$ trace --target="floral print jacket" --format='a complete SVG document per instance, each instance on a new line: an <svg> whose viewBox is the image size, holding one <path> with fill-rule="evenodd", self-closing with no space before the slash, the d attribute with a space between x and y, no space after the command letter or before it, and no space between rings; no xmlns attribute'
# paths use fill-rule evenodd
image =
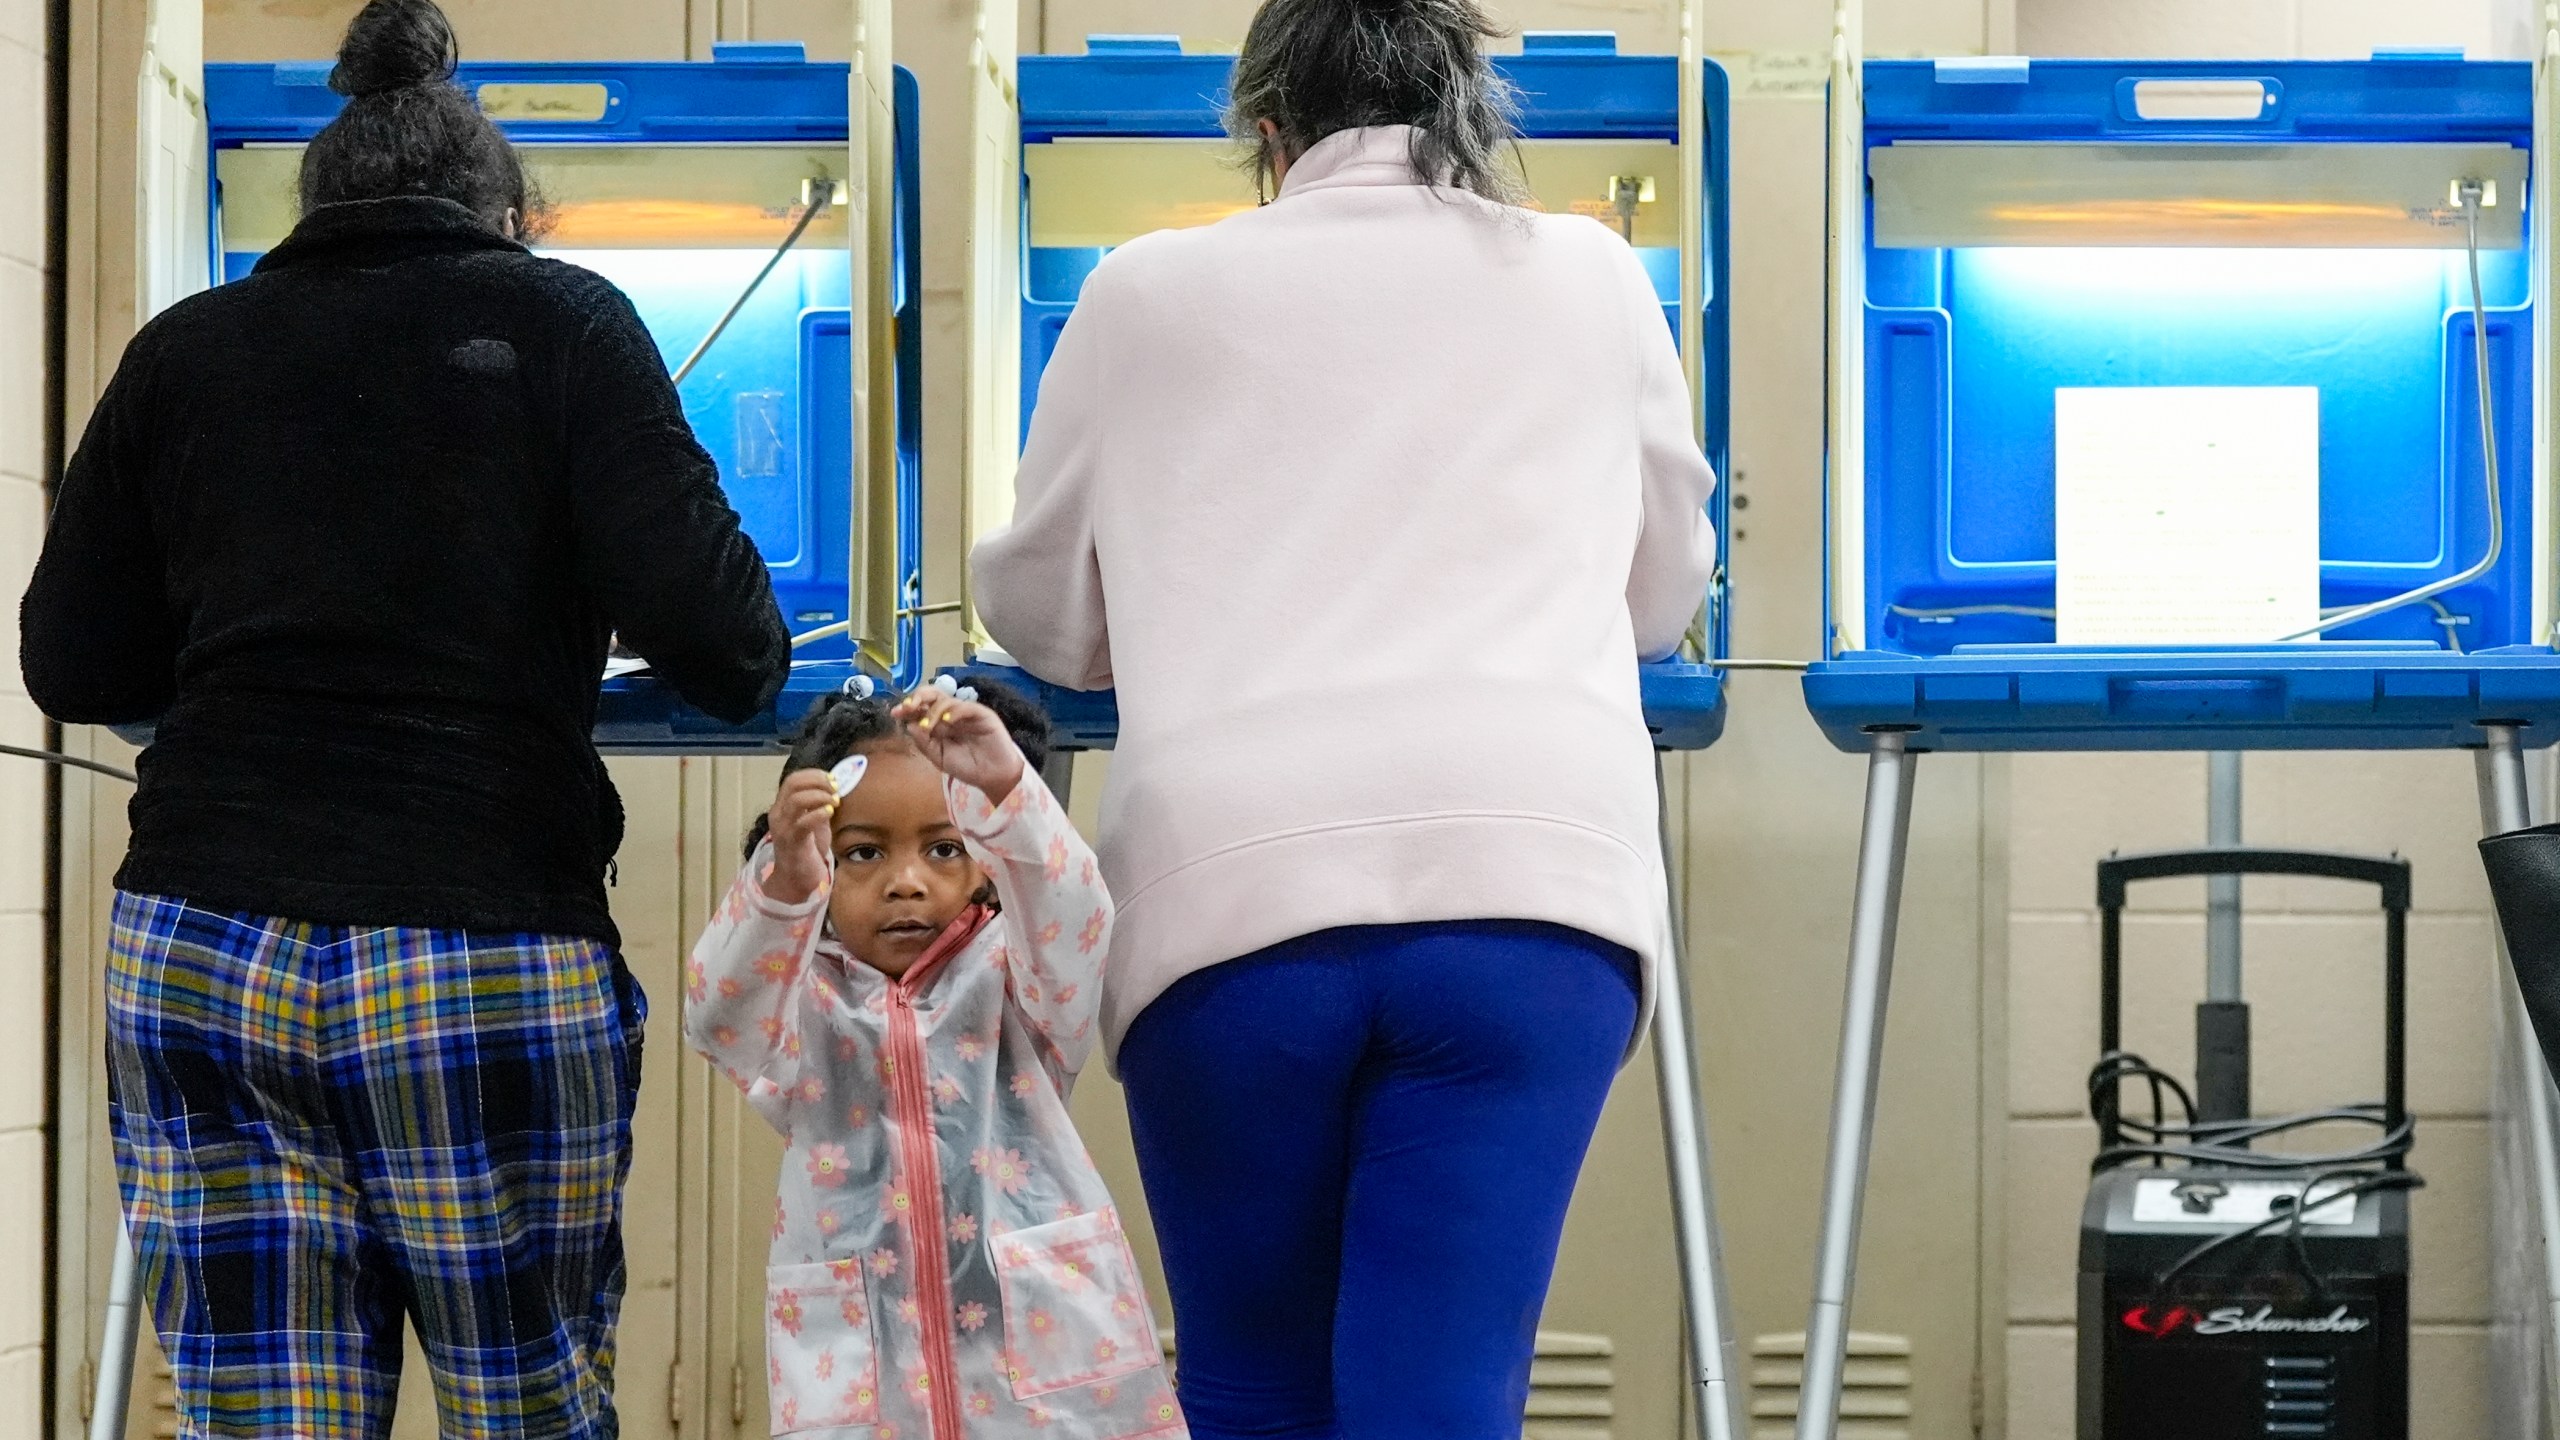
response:
<svg viewBox="0 0 2560 1440"><path fill-rule="evenodd" d="M1037 1435L1053 1440L1184 1436L1142 1283L1109 1195L1070 1122L1064 1096L1091 1052L1113 909L1093 857L1038 776L1028 773L1000 808L958 781L947 785L953 813L972 853L994 879L1002 911L974 909L952 924L902 980L856 962L826 933L826 889L798 905L779 905L761 889L773 861L769 843L744 868L692 954L685 1030L787 1140L771 1248L766 1311L773 1433L854 1440L968 1440Z"/></svg>

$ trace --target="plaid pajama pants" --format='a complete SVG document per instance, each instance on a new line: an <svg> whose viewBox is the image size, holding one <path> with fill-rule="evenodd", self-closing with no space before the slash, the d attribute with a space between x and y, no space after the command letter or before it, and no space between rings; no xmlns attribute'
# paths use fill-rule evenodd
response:
<svg viewBox="0 0 2560 1440"><path fill-rule="evenodd" d="M164 1348L172 1361L184 1439L378 1440L389 1433L403 1359L403 1315L415 1318L448 1440L513 1437L609 1440L618 1433L611 1398L612 1339L624 1282L619 1198L629 1161L646 1001L609 946L542 936L320 926L201 910L178 900L119 893L114 911L108 984L110 1116L125 1207Z"/></svg>

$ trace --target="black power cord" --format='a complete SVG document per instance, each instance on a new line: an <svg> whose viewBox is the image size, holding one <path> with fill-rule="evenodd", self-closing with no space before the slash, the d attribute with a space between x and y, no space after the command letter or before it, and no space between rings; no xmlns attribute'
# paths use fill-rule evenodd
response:
<svg viewBox="0 0 2560 1440"><path fill-rule="evenodd" d="M2377 1103L2338 1106L2275 1118L2217 1122L2196 1122L2192 1095L2180 1081L2135 1054L2118 1050L2101 1057L2088 1081L2091 1116L2104 1128L2111 1119L2119 1132L2134 1137L2134 1142L2105 1147L2092 1162L2093 1174L2146 1160L2157 1166L2173 1162L2238 1170L2293 1171L2305 1168L2371 1167L2408 1155L2414 1144L2414 1123L2404 1118L2396 1128L2389 1125L2384 1105ZM2322 1124L2370 1125L2381 1133L2371 1144L2356 1149L2326 1153L2267 1152L2250 1148L2251 1143ZM2127 1079L2147 1084L2151 1092L2152 1120L2123 1116L2117 1087ZM2173 1124L2165 1116L2164 1096L2175 1097L2185 1118Z"/></svg>
<svg viewBox="0 0 2560 1440"><path fill-rule="evenodd" d="M2227 1232L2198 1244L2154 1278L2154 1293L2166 1291L2173 1280L2222 1248L2284 1226L2289 1250L2298 1270L2320 1296L2327 1294L2327 1279L2311 1264L2302 1229L2310 1212L2369 1193L2390 1190L2414 1190L2425 1186L2424 1178L2411 1171L2332 1170L2317 1173L2307 1181L2301 1198L2292 1207L2243 1229ZM2332 1190L2320 1190L2323 1183L2348 1182Z"/></svg>
<svg viewBox="0 0 2560 1440"><path fill-rule="evenodd" d="M58 752L0 744L0 755L30 759L58 767L79 769L138 785L138 776L133 772L99 762Z"/></svg>
<svg viewBox="0 0 2560 1440"><path fill-rule="evenodd" d="M2155 1292L2165 1292L2174 1280L2217 1252L2282 1228L2296 1268L2319 1295L2327 1294L2327 1280L2311 1263L2302 1227L2312 1211L2369 1193L2422 1188L2426 1182L2414 1171L2389 1167L2414 1149L2414 1122L2405 1117L2394 1127L2381 1103L2338 1106L2265 1119L2198 1123L2191 1093L2181 1081L2132 1052L2114 1051L2100 1057L2088 1080L2090 1113L2100 1126L2134 1138L2102 1149L2091 1165L2093 1173L2145 1163L2164 1168L2173 1163L2227 1170L2269 1172L2313 1171L2293 1206L2252 1225L2209 1238L2188 1251L2155 1278ZM2372 1142L2359 1148L2323 1153L2272 1152L2249 1148L2253 1142L2325 1124L2369 1125L2379 1132ZM2120 1087L2128 1080L2148 1087L2150 1120L2124 1115ZM2168 1119L2168 1102L2174 1098L2183 1119Z"/></svg>

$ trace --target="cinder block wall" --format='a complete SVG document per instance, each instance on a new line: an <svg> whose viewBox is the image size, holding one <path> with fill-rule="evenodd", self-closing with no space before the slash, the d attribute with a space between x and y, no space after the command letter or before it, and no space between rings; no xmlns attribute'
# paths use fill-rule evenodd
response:
<svg viewBox="0 0 2560 1440"><path fill-rule="evenodd" d="M2493 924L2476 854L2478 815L2472 763L2464 754L2249 756L2244 781L2248 842L2406 856L2415 866L2409 1066L2420 1144L2412 1162L2429 1183L2414 1201L2413 1436L2460 1440L2486 1432L2488 1067L2495 958ZM2071 1434L2077 1221L2095 1134L2085 1110L2085 1076L2097 1052L2097 936L2093 864L2111 851L2187 847L2205 840L2206 764L2202 756L2023 757L2011 762L2007 1188L2008 1435L2023 1440ZM2257 1108L2267 1114L2380 1096L2382 923L2370 888L2272 879L2245 885L2244 965L2256 1028ZM2380 46L2463 46L2475 59L2525 55L2527 7L2497 0L2018 0L2019 47L2033 55L2361 58ZM2126 1045L2176 1073L2192 1074L2192 1007L2203 991L2204 892L2201 882L2137 889L2126 927Z"/></svg>

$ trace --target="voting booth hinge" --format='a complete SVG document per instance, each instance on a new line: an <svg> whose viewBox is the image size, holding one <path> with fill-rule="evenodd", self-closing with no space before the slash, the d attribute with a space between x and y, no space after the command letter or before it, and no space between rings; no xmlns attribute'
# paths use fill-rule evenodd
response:
<svg viewBox="0 0 2560 1440"><path fill-rule="evenodd" d="M1707 268L1709 262L1706 229L1709 134L1707 129L1703 0L1682 0L1677 138L1679 267L1678 282L1680 355L1689 393L1693 436L1703 449L1710 447L1705 389ZM1611 191L1626 216L1632 244L1634 205L1653 199L1656 190L1650 179L1630 176L1611 181ZM1696 623L1700 658L1713 656L1719 648L1714 620L1716 595L1703 602ZM1628 181L1638 184L1634 193L1622 198L1619 192ZM1717 475L1717 484L1730 485L1730 476Z"/></svg>
<svg viewBox="0 0 2560 1440"><path fill-rule="evenodd" d="M2560 365L2554 365L2554 259L2551 225L2538 223L2531 226L2529 255L2534 318L2533 343L2537 368L2532 419L2533 476L2550 476L2554 461L2553 426L2560 409ZM2560 154L2560 6L2543 6L2534 91L2533 163L2528 174L2526 208L2533 216L2548 216L2555 196L2550 160ZM2560 565L2554 564L2550 485L2534 485L2529 545L2534 553L2531 626L2527 639L2542 644L2560 644Z"/></svg>
<svg viewBox="0 0 2560 1440"><path fill-rule="evenodd" d="M1862 0L1842 0L1836 12L1829 81L1827 272L1826 502L1833 583L1828 641L1832 655L1864 648L1865 602L1863 555L1865 312L1864 262L1867 215L1864 140Z"/></svg>
<svg viewBox="0 0 2560 1440"><path fill-rule="evenodd" d="M208 288L211 278L209 146L203 59L203 15L198 0L151 0L137 85L136 222L136 328L179 300Z"/></svg>
<svg viewBox="0 0 2560 1440"><path fill-rule="evenodd" d="M901 664L898 469L897 337L894 295L896 192L895 84L891 0L860 0L855 8L848 104L848 200L857 210L847 227L853 280L852 411L854 417L852 533L849 548L847 615L862 658L885 674L897 674Z"/></svg>
<svg viewBox="0 0 2560 1440"><path fill-rule="evenodd" d="M1022 189L1021 122L1018 91L1018 19L1011 0L981 0L970 70L972 212L965 283L970 345L964 440L965 546L1011 522L1022 434L1021 237ZM979 620L964 561L962 588L965 644L972 654L992 643Z"/></svg>
<svg viewBox="0 0 2560 1440"><path fill-rule="evenodd" d="M1679 191L1679 338L1684 372L1691 394L1694 433L1702 445L1707 441L1703 395L1706 241L1705 218L1708 138L1705 111L1703 12L1701 0L1682 0L1678 137Z"/></svg>

